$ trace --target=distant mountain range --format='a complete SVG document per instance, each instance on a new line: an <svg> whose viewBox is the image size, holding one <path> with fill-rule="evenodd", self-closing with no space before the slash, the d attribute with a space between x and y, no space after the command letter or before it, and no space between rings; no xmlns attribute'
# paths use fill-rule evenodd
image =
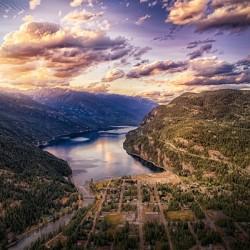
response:
<svg viewBox="0 0 250 250"><path fill-rule="evenodd" d="M75 91L67 89L60 89L46 89L30 92L29 95L36 101L47 106L58 110L66 115L70 115L79 119L91 128L95 127L106 127L112 125L139 125L143 117L157 105L155 102L143 98L126 96L114 94L92 93L81 91Z"/></svg>
<svg viewBox="0 0 250 250"><path fill-rule="evenodd" d="M138 125L144 116L153 108L158 105L156 103L146 99L141 98L124 96L111 94L97 94L61 89L46 89L42 90L26 92L26 95L18 93L0 93L0 132L8 135L12 135L29 142L34 142L51 139L56 136L64 134L97 129L117 125Z"/></svg>
<svg viewBox="0 0 250 250"><path fill-rule="evenodd" d="M16 236L45 218L52 216L61 209L76 200L76 189L68 177L73 173L67 163L34 146L37 142L46 141L60 135L104 128L115 125L138 125L143 116L158 104L146 99L118 95L98 94L57 89L47 89L45 90L22 93L14 93L0 92L0 214L0 249L5 249L8 244L16 240ZM63 200L68 200L66 205Z"/></svg>

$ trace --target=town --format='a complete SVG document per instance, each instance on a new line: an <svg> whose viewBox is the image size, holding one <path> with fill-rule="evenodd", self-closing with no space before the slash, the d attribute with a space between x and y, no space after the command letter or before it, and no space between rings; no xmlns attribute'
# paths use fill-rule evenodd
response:
<svg viewBox="0 0 250 250"><path fill-rule="evenodd" d="M132 176L125 176L102 181L91 184L92 189L96 196L96 200L94 204L88 208L79 209L75 217L70 224L63 229L61 233L57 235L44 245L48 248L57 249L66 244L66 247L75 246L79 249L163 249L231 249L231 245L248 239L248 233L245 229L249 228L249 224L245 222L235 222L227 216L220 210L206 209L203 203L200 202L202 197L206 195L212 196L223 194L224 191L217 188L210 188L206 185L194 182L190 184L167 170L166 172L155 174Z"/></svg>

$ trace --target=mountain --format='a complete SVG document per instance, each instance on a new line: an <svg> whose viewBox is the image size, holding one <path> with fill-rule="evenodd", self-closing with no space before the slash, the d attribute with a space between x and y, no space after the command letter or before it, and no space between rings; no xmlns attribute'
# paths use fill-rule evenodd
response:
<svg viewBox="0 0 250 250"><path fill-rule="evenodd" d="M250 217L249 190L250 184L249 180L250 166L250 91L234 90L219 90L199 93L186 93L175 99L167 105L158 106L147 115L142 122L139 128L133 131L129 132L124 143L124 148L131 154L137 155L144 159L153 163L158 166L171 170L192 182L199 182L203 184L223 191L224 198L221 197L219 192L213 193L209 197L199 197L208 208L220 208L229 216L239 221L248 221Z"/></svg>
<svg viewBox="0 0 250 250"><path fill-rule="evenodd" d="M145 117L139 128L129 133L126 140L125 145L129 152L137 154L143 155L149 160L165 168L171 167L182 170L182 163L179 159L169 156L167 151L173 152L177 155L188 154L195 155L212 159L223 160L236 165L242 168L247 168L250 164L250 92L237 90L220 90L212 92L190 93L186 93L175 99L167 105L163 105L156 108Z"/></svg>
<svg viewBox="0 0 250 250"><path fill-rule="evenodd" d="M66 133L83 131L88 129L84 122L70 115L66 115L59 111L36 102L29 97L25 95L20 94L0 93L0 134L5 135L13 136L21 140L28 142L34 142L51 139L55 136L60 135Z"/></svg>
<svg viewBox="0 0 250 250"><path fill-rule="evenodd" d="M111 125L137 125L141 118L157 104L145 99L115 95L93 94L68 90L52 89L34 92L26 94L0 91L0 208L0 249L5 249L8 244L18 239L19 235L29 229L54 217L66 212L70 209L77 207L78 197L76 189L70 180L71 170L67 163L33 145L42 141L46 141L63 134L73 133L107 127Z"/></svg>
<svg viewBox="0 0 250 250"><path fill-rule="evenodd" d="M157 105L157 104L146 99L116 95L96 94L60 89L46 89L44 90L29 92L30 96L18 93L0 93L0 134L5 134L14 136L22 140L34 143L40 141L49 140L57 136L64 134L74 133L117 125L138 125L144 116L146 114Z"/></svg>
<svg viewBox="0 0 250 250"><path fill-rule="evenodd" d="M28 93L35 101L61 112L66 115L71 115L85 123L89 128L98 128L119 125L138 125L144 116L158 105L154 102L144 98L124 96L115 94L91 93L66 89L55 88L53 89L45 89L32 91Z"/></svg>

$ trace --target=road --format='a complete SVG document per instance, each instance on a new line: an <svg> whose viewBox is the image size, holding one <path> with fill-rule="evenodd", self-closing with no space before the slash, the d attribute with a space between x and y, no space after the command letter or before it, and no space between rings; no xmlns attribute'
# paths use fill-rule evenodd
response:
<svg viewBox="0 0 250 250"><path fill-rule="evenodd" d="M222 238L223 243L227 250L230 250L231 248L229 243L228 240L225 239L225 234L220 228L216 226L214 222L209 216L206 211L200 204L197 200L195 196L193 196L195 201L203 211L205 215L205 217L208 222L211 229L220 233Z"/></svg>
<svg viewBox="0 0 250 250"><path fill-rule="evenodd" d="M124 186L125 181L124 178L122 183L120 195L118 206L118 212L120 215L121 211L122 203L123 200Z"/></svg>
<svg viewBox="0 0 250 250"><path fill-rule="evenodd" d="M139 180L137 183L137 191L138 197L137 201L138 215L139 230L140 244L140 250L143 250L144 248L144 242L143 231L142 224L143 226L142 217L142 199L141 188L141 184Z"/></svg>
<svg viewBox="0 0 250 250"><path fill-rule="evenodd" d="M167 234L168 241L170 249L171 250L175 249L173 247L173 246L170 235L170 231L165 218L161 204L160 199L157 188L158 187L154 186L154 190L156 202L158 203L159 208L160 216L162 219L163 225L164 223L165 230Z"/></svg>
<svg viewBox="0 0 250 250"><path fill-rule="evenodd" d="M107 191L109 188L111 180L108 183L104 193L102 196L101 201L94 216L93 225L89 235L90 235L95 231L96 223L98 217L101 211L102 207L103 204L106 198L107 192ZM88 239L85 244L85 249L87 249L87 247L89 240L89 236Z"/></svg>
<svg viewBox="0 0 250 250"><path fill-rule="evenodd" d="M191 225L189 221L188 224L188 226L190 231L193 235L195 237L197 249L201 250L204 248L202 248L199 240L198 239L197 235L195 234Z"/></svg>

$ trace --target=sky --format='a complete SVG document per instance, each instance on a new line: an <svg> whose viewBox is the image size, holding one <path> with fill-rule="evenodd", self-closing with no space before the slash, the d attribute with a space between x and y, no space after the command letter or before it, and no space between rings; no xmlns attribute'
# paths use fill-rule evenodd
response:
<svg viewBox="0 0 250 250"><path fill-rule="evenodd" d="M176 96L184 92L191 91L197 92L225 88L250 89L250 0L101 0L0 0L0 86L5 89L18 89L23 90L39 88L51 88L58 87L95 92L114 93L146 97L161 103L167 102Z"/></svg>

